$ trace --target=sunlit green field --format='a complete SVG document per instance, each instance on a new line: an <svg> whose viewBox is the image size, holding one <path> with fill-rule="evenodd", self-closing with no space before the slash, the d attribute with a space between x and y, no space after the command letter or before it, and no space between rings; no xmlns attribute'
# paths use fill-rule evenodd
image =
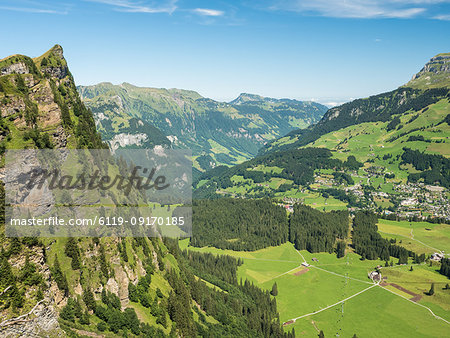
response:
<svg viewBox="0 0 450 338"><path fill-rule="evenodd" d="M337 259L335 254L323 253L310 253L303 250L299 252L289 243L252 252L243 252L206 247L202 248L188 247L188 240L182 240L179 247L195 251L229 255L243 259L244 263L238 268L238 278L248 279L260 287L270 290L276 281L278 288L277 303L281 322L288 322L298 317L296 321L285 326L286 330L294 328L297 336L312 337L318 334L319 330L323 330L326 336L337 335L351 337L356 333L358 337L368 337L377 336L381 332L383 337L444 337L450 328L450 325L434 317L429 310L401 297L413 297L389 285L384 288L378 285L374 285L367 275L377 264L384 265L381 261L361 261L357 254L350 252L343 258ZM417 294L422 289L430 286L431 281L442 284L444 277L436 272L436 267L431 268L424 265L414 267L414 271L408 271L409 266L382 268L382 274L388 277L387 282L394 282ZM428 307L436 314L448 320L448 295L444 294L448 290L438 290L434 296L425 296L418 302ZM415 282L416 286L412 288L408 287L407 281ZM305 261L314 266L304 267L300 264Z"/></svg>
<svg viewBox="0 0 450 338"><path fill-rule="evenodd" d="M430 254L436 252L443 251L446 253L450 253L450 225L444 224L434 224L425 222L392 221L380 219L377 225L379 230L383 237L390 238L396 238L398 244L418 253L423 253Z"/></svg>

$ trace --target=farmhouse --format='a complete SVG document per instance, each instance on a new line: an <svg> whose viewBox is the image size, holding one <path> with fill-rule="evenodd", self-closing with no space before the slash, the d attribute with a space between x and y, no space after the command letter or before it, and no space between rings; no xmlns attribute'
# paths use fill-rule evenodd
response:
<svg viewBox="0 0 450 338"><path fill-rule="evenodd" d="M431 259L437 261L441 261L442 258L444 258L444 255L440 253L435 253L431 255Z"/></svg>
<svg viewBox="0 0 450 338"><path fill-rule="evenodd" d="M374 281L380 281L381 276L377 271L373 271L368 274L368 278L369 278Z"/></svg>

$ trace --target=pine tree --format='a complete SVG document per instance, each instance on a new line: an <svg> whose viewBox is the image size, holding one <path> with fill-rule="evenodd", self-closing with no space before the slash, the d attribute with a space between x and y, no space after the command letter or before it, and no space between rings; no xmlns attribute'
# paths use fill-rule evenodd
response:
<svg viewBox="0 0 450 338"><path fill-rule="evenodd" d="M77 270L81 268L80 259L80 254L76 239L73 237L69 237L65 247L65 254L72 259L71 265L73 270Z"/></svg>
<svg viewBox="0 0 450 338"><path fill-rule="evenodd" d="M130 282L128 285L128 296L130 301L135 302L139 302L139 298L137 293L137 289L135 285L134 284Z"/></svg>
<svg viewBox="0 0 450 338"><path fill-rule="evenodd" d="M123 247L121 251L121 256L124 261L124 262L128 262L128 256L126 246L126 241L124 240L123 239L122 244Z"/></svg>
<svg viewBox="0 0 450 338"><path fill-rule="evenodd" d="M75 321L74 311L72 302L69 302L72 300L70 297L66 305L66 306L63 307L60 313L60 317L65 320L73 322Z"/></svg>
<svg viewBox="0 0 450 338"><path fill-rule="evenodd" d="M29 93L28 92L28 87L27 87L23 78L20 74L16 74L16 79L15 77L17 89L21 92L25 94Z"/></svg>
<svg viewBox="0 0 450 338"><path fill-rule="evenodd" d="M67 297L69 290L67 280L61 269L57 255L55 253L55 259L52 273L54 279L57 284L58 288L62 291L64 291L64 292Z"/></svg>
<svg viewBox="0 0 450 338"><path fill-rule="evenodd" d="M85 325L89 325L90 323L90 316L87 310L83 313L83 314L80 319L80 324Z"/></svg>
<svg viewBox="0 0 450 338"><path fill-rule="evenodd" d="M92 292L91 289L87 288L88 289L83 290L83 294L82 297L85 304L88 309L94 311L96 306L95 300Z"/></svg>
<svg viewBox="0 0 450 338"><path fill-rule="evenodd" d="M429 289L428 295L430 296L434 295L435 291L435 289L434 291L435 286L433 282L431 285L430 291Z"/></svg>
<svg viewBox="0 0 450 338"><path fill-rule="evenodd" d="M14 281L14 275L13 275L11 266L8 260L5 255L2 255L2 257L0 261L0 286L7 287L11 285Z"/></svg>
<svg viewBox="0 0 450 338"><path fill-rule="evenodd" d="M277 283L275 282L272 287L272 288L271 292L270 292L272 296L277 296L278 294L278 292Z"/></svg>
<svg viewBox="0 0 450 338"><path fill-rule="evenodd" d="M14 283L11 288L9 293L11 298L12 298L12 303L11 303L13 308L22 308L24 304L24 300L23 295L17 287L15 283Z"/></svg>
<svg viewBox="0 0 450 338"><path fill-rule="evenodd" d="M79 299L77 298L73 303L74 315L78 318L82 318L83 313L81 305Z"/></svg>
<svg viewBox="0 0 450 338"><path fill-rule="evenodd" d="M320 337L318 338L324 338L325 337L324 334L323 330L320 330L320 332L318 336Z"/></svg>

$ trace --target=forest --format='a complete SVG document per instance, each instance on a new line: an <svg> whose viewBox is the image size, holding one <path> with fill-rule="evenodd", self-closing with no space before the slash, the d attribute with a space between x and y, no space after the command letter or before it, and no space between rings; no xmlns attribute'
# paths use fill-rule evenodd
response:
<svg viewBox="0 0 450 338"><path fill-rule="evenodd" d="M197 247L212 246L222 249L226 249L251 251L271 246L276 246L289 241L293 243L298 250L307 250L311 252L333 252L337 239L345 239L348 233L349 225L349 215L347 211L340 211L322 212L305 205L295 205L293 213L288 215L283 207L274 204L268 199L253 200L247 199L235 199L223 198L219 200L199 200L193 202L193 232L190 244Z"/></svg>
<svg viewBox="0 0 450 338"><path fill-rule="evenodd" d="M337 239L346 239L349 227L349 215L347 211L341 211L321 212L305 205L294 205L294 211L289 220L289 241L293 243L298 250L307 250L310 252L333 252Z"/></svg>
<svg viewBox="0 0 450 338"><path fill-rule="evenodd" d="M408 148L403 148L404 152L402 155L402 163L407 164L412 164L416 170L422 171L419 173L410 173L407 180L411 182L416 182L421 179L423 179L425 184L434 184L438 182L441 186L448 188L450 187L450 160L441 155L427 154L418 150L412 150Z"/></svg>
<svg viewBox="0 0 450 338"><path fill-rule="evenodd" d="M193 202L193 227L192 232L191 245L199 247L208 246L212 246L223 249L244 250L250 251L260 249L269 246L275 246L284 243L288 240L288 221L285 209L283 207L273 204L271 200L267 199L253 200L223 198L219 200L197 200Z"/></svg>
<svg viewBox="0 0 450 338"><path fill-rule="evenodd" d="M450 259L448 258L443 258L441 261L441 266L439 272L444 275L450 278Z"/></svg>
<svg viewBox="0 0 450 338"><path fill-rule="evenodd" d="M376 224L378 220L377 215L368 211L360 211L355 214L353 221L352 240L352 244L356 252L364 259L374 260L378 258L387 262L390 260L390 255L399 259L398 264L408 264L408 257L414 257L415 261L425 261L425 256L423 255L419 256L412 252L400 246L394 244L395 240L388 240L383 238L378 232L378 228Z"/></svg>

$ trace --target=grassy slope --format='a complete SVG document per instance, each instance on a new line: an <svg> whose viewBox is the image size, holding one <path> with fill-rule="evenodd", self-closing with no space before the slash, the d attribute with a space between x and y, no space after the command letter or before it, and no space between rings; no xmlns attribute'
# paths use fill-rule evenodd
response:
<svg viewBox="0 0 450 338"><path fill-rule="evenodd" d="M394 158L401 154L403 146L448 157L450 156L449 144L450 126L445 123L439 124L450 111L450 104L447 98L437 102L418 112L408 112L400 117L402 128L389 131L385 128L389 122L371 122L354 125L323 135L317 140L306 146L323 147L334 151L334 157L344 160L350 155L354 155L358 161L365 162L370 159L374 159L373 165L379 165L396 174L396 179L406 180L410 168L399 168L399 161ZM283 138L277 141L278 144L289 144L297 141L297 136ZM430 141L407 141L410 136L420 136ZM382 159L384 155L392 155L392 158L386 160ZM417 128L423 128L423 130L413 130ZM418 115L413 121L410 120Z"/></svg>
<svg viewBox="0 0 450 338"><path fill-rule="evenodd" d="M450 244L449 240L450 236L450 225L446 224L435 224L424 222L392 221L380 219L378 223L378 228L383 237L390 238L396 238L397 242L402 241L401 245L416 252L421 253L431 254L435 252L443 251L449 253L450 251Z"/></svg>
<svg viewBox="0 0 450 338"><path fill-rule="evenodd" d="M275 281L278 286L277 302L280 313L280 318L283 322L327 307L371 286L366 274L376 265L383 262L371 261L361 261L358 255L350 252L343 258L337 259L334 254L321 253L311 254L305 251L297 252L291 243L286 243L280 246L267 248L252 252L241 252L211 248L189 248L196 251L230 255L243 258L244 264L238 269L238 278L247 279L269 291ZM435 319L428 310L400 297L404 295L400 290L388 286L395 294L376 286L346 301L343 305L339 304L322 312L299 319L293 324L287 326L288 329L295 328L297 336L309 337L318 333L317 328L324 331L326 335L339 334L346 337L355 334L363 337L373 336L375 332L382 332L385 337L409 336L414 337L433 337L445 335L449 327L445 322ZM388 281L397 283L411 291L423 294L432 281L442 284L445 278L434 271L436 267L432 268L423 265L414 267L414 272L408 271L408 267L396 266L382 269L382 273L388 277ZM448 295L437 287L435 296L424 298L419 303L431 308L436 314L450 320L448 313ZM294 274L305 268L299 266L303 260L302 255L308 263L313 263L315 267L309 267L309 271L299 275ZM179 242L183 248L188 248L188 239ZM312 262L313 257L318 259L318 262ZM413 288L411 281L416 283Z"/></svg>

